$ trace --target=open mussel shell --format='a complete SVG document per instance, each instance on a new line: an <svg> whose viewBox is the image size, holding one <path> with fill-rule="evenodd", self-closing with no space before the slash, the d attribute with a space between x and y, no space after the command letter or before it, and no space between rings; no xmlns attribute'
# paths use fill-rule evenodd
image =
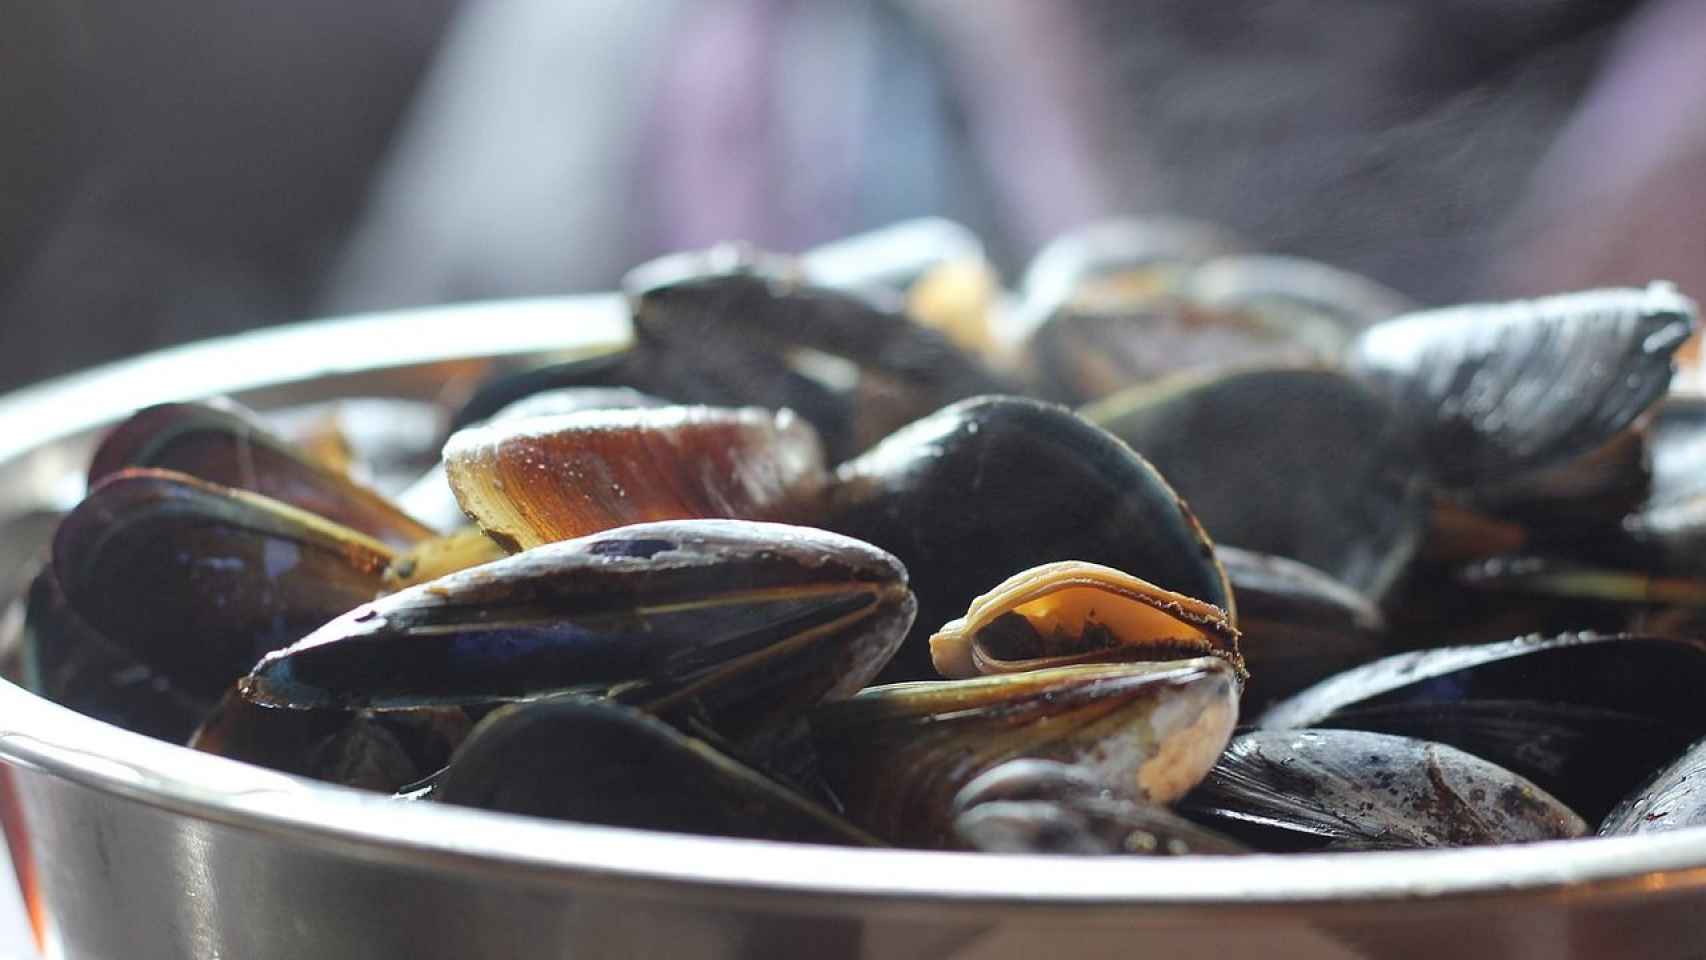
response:
<svg viewBox="0 0 1706 960"><path fill-rule="evenodd" d="M1049 759L1073 767L1115 796L1152 804L1170 804L1198 781L1219 754L1236 723L1238 682L1230 665L1218 658L1185 661L1080 665L964 680L904 683L870 688L849 700L821 705L808 715L825 781L844 804L847 817L871 832L900 845L934 848L953 845L954 797L973 779L1002 763L1019 758Z"/></svg>
<svg viewBox="0 0 1706 960"><path fill-rule="evenodd" d="M189 696L212 702L270 651L294 642L321 624L375 596L394 554L383 543L278 501L163 470L124 470L105 479L64 519L55 538L52 566L68 607L103 638Z"/></svg>
<svg viewBox="0 0 1706 960"><path fill-rule="evenodd" d="M1169 591L1221 608L1235 620L1231 593L1208 538L1190 510L1156 470L1112 436L1062 407L1016 397L984 397L956 403L899 431L863 455L840 466L831 496L828 526L893 552L907 567L922 605L916 626L884 680L924 679L936 675L929 661L928 637L938 626L964 614L976 597L1018 572L1054 561L1077 560L1115 568Z"/></svg>
<svg viewBox="0 0 1706 960"><path fill-rule="evenodd" d="M1587 832L1587 824L1569 808L1531 782L1499 766L1450 746L1404 737L1349 730L1250 731L1234 737L1216 766L1179 805L1182 813L1261 849L1279 852L1314 849L1383 849L1517 843L1577 837Z"/></svg>
<svg viewBox="0 0 1706 960"><path fill-rule="evenodd" d="M1076 663L1181 659L1207 655L1225 658L1243 678L1244 670L1238 647L1238 633L1224 609L1166 590L1113 568L1077 561L1059 561L1020 572L973 601L965 615L945 625L929 638L933 663L943 676L953 678L1024 671Z"/></svg>
<svg viewBox="0 0 1706 960"><path fill-rule="evenodd" d="M398 547L432 536L434 532L377 493L307 457L267 430L259 421L234 409L200 404L171 403L144 408L109 433L94 456L89 473L90 487L127 468L153 468L177 471L222 486L256 493L301 509Z"/></svg>
<svg viewBox="0 0 1706 960"><path fill-rule="evenodd" d="M508 706L493 712L477 726L433 784L430 795L435 801L519 814L617 826L713 835L851 845L876 845L876 840L828 811L724 755L708 745L638 711L611 702L579 697L561 697Z"/></svg>
<svg viewBox="0 0 1706 960"><path fill-rule="evenodd" d="M811 426L788 410L776 412L755 408L666 407L597 410L554 416L501 421L456 432L444 448L448 479L462 508L492 539L514 552L633 523L700 518L800 521L816 515L828 479L818 438Z"/></svg>
<svg viewBox="0 0 1706 960"><path fill-rule="evenodd" d="M1085 416L1117 436L1152 463L1184 497L1216 541L1309 564L1378 601L1407 569L1426 531L1428 504L1409 430L1385 399L1351 378L1329 370L1263 369L1203 376L1183 376L1125 391L1086 409Z"/></svg>
<svg viewBox="0 0 1706 960"><path fill-rule="evenodd" d="M1293 560L1222 545L1216 549L1237 598L1240 636L1239 650L1252 675L1244 693L1244 709L1254 708L1385 653L1386 623L1379 609L1358 591L1313 568Z"/></svg>
<svg viewBox="0 0 1706 960"><path fill-rule="evenodd" d="M994 853L1162 856L1248 853L1248 848L1158 806L1137 803L1113 795L1069 765L1044 760L1018 759L997 766L966 785L955 799L954 833L959 843L970 849Z"/></svg>
<svg viewBox="0 0 1706 960"><path fill-rule="evenodd" d="M812 283L824 287L852 291L883 291L895 295L903 295L942 266L968 262L980 262L985 259L982 242L972 230L956 222L940 217L918 217L815 246L797 257L798 270ZM642 275L632 279L643 284L646 278Z"/></svg>
<svg viewBox="0 0 1706 960"><path fill-rule="evenodd" d="M1706 686L1706 649L1692 642L1645 636L1580 634L1419 651L1391 656L1339 674L1270 707L1258 720L1262 729L1346 728L1408 736L1449 744L1499 764L1540 786L1595 822L1636 785L1706 731L1706 713L1699 710L1698 692Z"/></svg>
<svg viewBox="0 0 1706 960"><path fill-rule="evenodd" d="M766 523L705 520L641 524L541 547L378 599L344 615L260 663L243 683L244 695L261 704L298 708L383 708L486 703L571 690L608 694L660 713L702 716L731 738L760 730L825 698L846 697L864 685L886 662L911 623L915 605L901 564L875 547L824 531Z"/></svg>
<svg viewBox="0 0 1706 960"><path fill-rule="evenodd" d="M1474 487L1485 481L1507 482L1523 473L1558 464L1603 445L1666 393L1673 373L1673 355L1697 325L1695 305L1668 284L1655 283L1644 289L1609 289L1498 304L1474 304L1404 315L1370 327L1359 336L1346 357L1349 369L1391 395L1402 415L1417 425L1433 475L1449 487Z"/></svg>
<svg viewBox="0 0 1706 960"><path fill-rule="evenodd" d="M1620 802L1600 824L1598 832L1602 836L1617 836L1667 831L1706 824L1706 738L1694 743L1679 757L1655 773Z"/></svg>
<svg viewBox="0 0 1706 960"><path fill-rule="evenodd" d="M31 691L71 709L124 728L175 743L182 743L204 716L211 700L182 692L164 676L139 662L131 653L112 644L71 609L51 565L40 571L27 592L20 642L23 684Z"/></svg>
<svg viewBox="0 0 1706 960"><path fill-rule="evenodd" d="M388 712L298 711L270 709L250 703L233 688L212 709L187 742L192 749L345 786L392 793L443 768L472 726L466 714L457 707Z"/></svg>

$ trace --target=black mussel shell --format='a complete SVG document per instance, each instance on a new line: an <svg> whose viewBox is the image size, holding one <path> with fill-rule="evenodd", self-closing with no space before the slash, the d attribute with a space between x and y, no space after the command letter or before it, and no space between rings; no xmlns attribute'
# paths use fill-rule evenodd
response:
<svg viewBox="0 0 1706 960"><path fill-rule="evenodd" d="M700 742L641 712L611 702L578 697L562 697L512 705L493 712L475 728L431 787L432 800L519 814L617 826L712 835L851 845L876 845L875 840L828 811Z"/></svg>
<svg viewBox="0 0 1706 960"><path fill-rule="evenodd" d="M1137 803L1115 796L1068 765L1046 760L1018 759L997 766L966 785L955 799L954 833L959 843L970 849L994 853L1161 856L1231 854L1247 852L1248 848L1158 806Z"/></svg>
<svg viewBox="0 0 1706 960"><path fill-rule="evenodd" d="M1232 596L1209 540L1187 506L1155 469L1115 438L1062 407L1016 397L982 397L954 404L901 430L861 456L840 466L832 493L828 526L892 551L907 567L921 604L913 632L881 680L933 678L927 638L943 624L963 614L976 597L1020 571L1054 561L1079 560L1107 566L1233 613Z"/></svg>
<svg viewBox="0 0 1706 960"><path fill-rule="evenodd" d="M1146 457L1185 498L1217 542L1300 561L1322 571L1378 601L1406 570L1426 532L1428 505L1410 432L1383 397L1347 376L1328 370L1260 369L1202 377L1181 377L1126 391L1088 408L1084 414Z"/></svg>
<svg viewBox="0 0 1706 960"><path fill-rule="evenodd" d="M849 696L881 669L910 624L915 605L900 563L872 546L824 531L774 524L708 520L640 524L534 549L395 593L351 611L259 664L241 686L246 696L260 703L302 709L395 708L483 703L574 690L608 694L657 712L707 717L722 734L737 738L772 726L821 699Z"/></svg>
<svg viewBox="0 0 1706 960"><path fill-rule="evenodd" d="M1602 836L1616 836L1667 831L1706 824L1706 738L1694 743L1682 754L1625 797L1600 824L1598 833Z"/></svg>
<svg viewBox="0 0 1706 960"><path fill-rule="evenodd" d="M132 654L112 644L71 609L50 564L38 573L27 594L21 640L22 682L27 689L66 707L126 729L181 744L201 720L211 700L186 694L161 674L140 663Z"/></svg>
<svg viewBox="0 0 1706 960"><path fill-rule="evenodd" d="M625 285L633 299L636 339L653 363L724 379L745 394L739 402L772 407L789 406L818 426L832 457L838 459L860 444L871 442L904 423L960 398L1012 390L1013 384L955 345L944 334L913 322L899 304L811 285L789 264L776 258L719 248L696 255L686 254L636 268ZM829 386L831 394L847 398L842 423L818 421L834 412L820 403L797 404L772 391L753 392L785 370ZM828 371L836 366L853 368L853 384L834 383L842 376Z"/></svg>
<svg viewBox="0 0 1706 960"><path fill-rule="evenodd" d="M384 712L302 711L270 709L250 703L233 689L215 706L187 742L192 749L342 785L391 794L442 769L472 727L467 715L457 707Z"/></svg>
<svg viewBox="0 0 1706 960"><path fill-rule="evenodd" d="M211 703L268 652L294 642L323 623L377 595L393 553L380 542L277 501L162 470L126 470L105 479L64 519L55 538L52 565L68 608L103 638L187 695Z"/></svg>
<svg viewBox="0 0 1706 960"><path fill-rule="evenodd" d="M1074 768L1113 796L1165 806L1187 791L1212 765L1231 733L1237 714L1237 681L1232 667L1216 657L1161 663L1124 663L1071 666L953 681L924 681L873 687L848 700L820 705L808 715L824 779L843 803L849 819L886 840L905 846L939 848L954 845L955 796L975 778L1008 761L1027 758L1055 761Z"/></svg>
<svg viewBox="0 0 1706 960"><path fill-rule="evenodd" d="M1432 847L1531 842L1581 836L1589 829L1579 816L1534 784L1494 764L1450 746L1403 737L1349 730L1248 731L1235 737L1213 770L1180 804L1181 813L1266 851Z"/></svg>
<svg viewBox="0 0 1706 960"><path fill-rule="evenodd" d="M1222 545L1216 549L1236 596L1241 637L1239 647L1251 675L1244 694L1243 709L1249 711L1386 652L1386 623L1379 609L1358 591L1313 568L1293 560Z"/></svg>
<svg viewBox="0 0 1706 960"><path fill-rule="evenodd" d="M1475 304L1408 314L1364 330L1347 355L1349 369L1390 394L1403 416L1416 425L1432 474L1449 487L1474 487L1485 481L1505 483L1523 473L1558 464L1603 445L1667 392L1673 372L1673 355L1697 326L1695 305L1668 284L1656 283L1644 289L1609 289L1498 304Z"/></svg>
<svg viewBox="0 0 1706 960"><path fill-rule="evenodd" d="M1706 712L1699 708L1699 691L1706 688L1706 649L1692 642L1645 636L1580 634L1419 651L1387 657L1334 676L1269 708L1258 721L1262 729L1346 728L1410 736L1449 744L1504 766L1561 799L1591 821L1597 821L1633 787L1706 731Z"/></svg>
<svg viewBox="0 0 1706 960"><path fill-rule="evenodd" d="M375 492L309 458L267 430L258 420L236 409L198 404L171 403L145 408L110 432L95 454L88 476L91 487L127 468L169 469L229 488L250 491L299 508L398 547L432 536L433 531Z"/></svg>

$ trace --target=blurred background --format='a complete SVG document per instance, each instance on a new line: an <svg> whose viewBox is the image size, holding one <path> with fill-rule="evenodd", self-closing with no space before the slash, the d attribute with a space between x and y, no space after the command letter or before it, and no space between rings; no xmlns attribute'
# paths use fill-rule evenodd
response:
<svg viewBox="0 0 1706 960"><path fill-rule="evenodd" d="M1048 237L1099 215L1164 212L1222 222L1264 248L1349 266L1429 304L1669 277L1699 298L1706 284L1706 3L1701 0L1078 0L369 0L158 0L144 4L0 0L0 388L177 341L334 312L606 288L629 266L661 252L735 238L789 251L907 217L938 213L972 226L1010 277Z"/></svg>

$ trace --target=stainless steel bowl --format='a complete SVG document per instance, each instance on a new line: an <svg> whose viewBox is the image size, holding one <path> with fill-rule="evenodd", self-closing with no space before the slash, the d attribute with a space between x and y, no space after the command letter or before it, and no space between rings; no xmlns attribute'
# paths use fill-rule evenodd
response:
<svg viewBox="0 0 1706 960"><path fill-rule="evenodd" d="M1706 955L1706 829L1643 837L1441 852L1107 860L848 850L579 826L431 805L402 804L189 751L97 722L0 681L0 816L37 936L49 956L113 958L412 958L669 956L960 957L1105 956L1334 958L1364 956L1653 957ZM477 371L538 352L620 339L627 329L617 299L590 297L447 308L320 322L166 351L41 385L0 400L0 517L62 505L73 496L97 429L150 402L225 393L264 407L359 393L431 396L445 373ZM26 534L0 545L8 564L36 549Z"/></svg>

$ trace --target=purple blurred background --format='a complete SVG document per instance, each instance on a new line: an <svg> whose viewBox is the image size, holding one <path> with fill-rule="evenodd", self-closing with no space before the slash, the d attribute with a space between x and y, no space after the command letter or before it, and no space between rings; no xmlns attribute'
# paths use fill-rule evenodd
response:
<svg viewBox="0 0 1706 960"><path fill-rule="evenodd" d="M1706 288L1706 56L1706 4L1697 0L1152 0L1040 3L1006 0L377 0L360 3L164 0L143 4L0 1L0 387L175 341L330 312L609 287L625 267L666 250L735 238L790 250L913 215L942 214L974 227L1009 273L1053 234L1101 214L1163 211L1222 222L1272 250L1307 255L1359 270L1427 303L1669 277L1698 297Z"/></svg>

